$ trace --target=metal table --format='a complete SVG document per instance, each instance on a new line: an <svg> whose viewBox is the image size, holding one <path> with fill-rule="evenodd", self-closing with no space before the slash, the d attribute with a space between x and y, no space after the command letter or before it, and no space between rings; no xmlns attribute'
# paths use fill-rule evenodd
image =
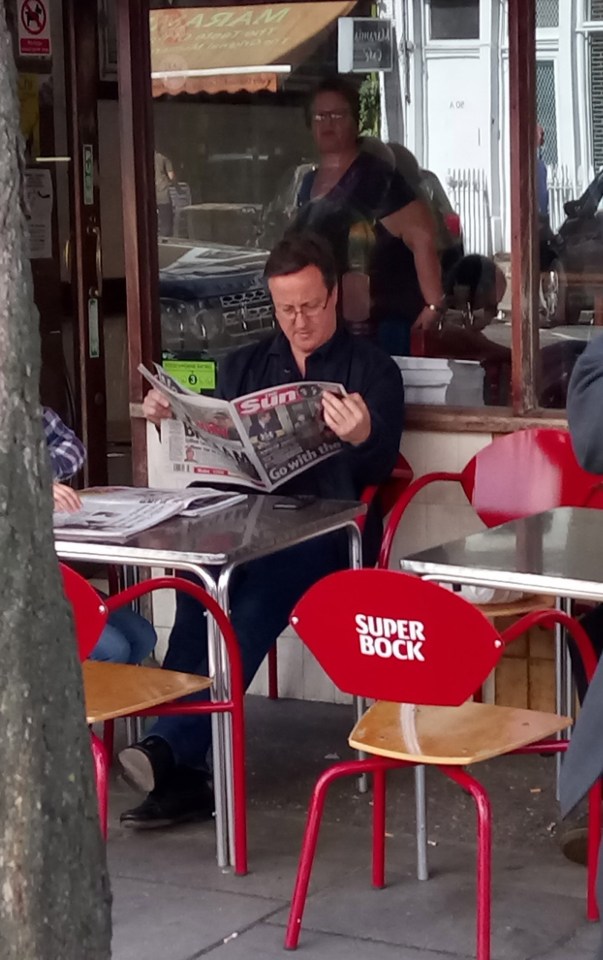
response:
<svg viewBox="0 0 603 960"><path fill-rule="evenodd" d="M562 507L508 523L410 556L400 561L401 569L440 582L468 584L584 600L603 600L603 511L583 508Z"/></svg>
<svg viewBox="0 0 603 960"><path fill-rule="evenodd" d="M404 558L400 562L401 570L441 583L466 584L546 595L558 598L561 609L573 600L603 601L603 511L583 508L562 507L508 523ZM427 879L427 859L424 770L418 769L416 776L418 875L420 879ZM557 712L564 713L572 708L572 683L561 633L556 631Z"/></svg>
<svg viewBox="0 0 603 960"><path fill-rule="evenodd" d="M348 535L350 568L361 567L361 536L355 520L367 510L363 504L349 501L317 500L297 510L274 509L275 503L286 501L286 497L253 495L229 508L197 518L175 518L131 538L124 543L78 542L55 538L55 550L60 559L96 562L138 568L172 568L194 573L225 611L229 611L229 586L233 570L239 565L338 530L346 530ZM212 714L217 860L221 868L233 862L232 759L229 717L224 714ZM218 698L226 697L229 687L228 661L211 617L208 626L209 673L214 677L213 695Z"/></svg>

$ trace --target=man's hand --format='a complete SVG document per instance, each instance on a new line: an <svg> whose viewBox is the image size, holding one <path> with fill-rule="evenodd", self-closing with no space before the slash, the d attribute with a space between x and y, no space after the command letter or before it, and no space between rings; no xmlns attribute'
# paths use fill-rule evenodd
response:
<svg viewBox="0 0 603 960"><path fill-rule="evenodd" d="M435 327L438 323L442 315L439 313L430 309L429 307L425 307L418 316L413 325L412 330L428 330Z"/></svg>
<svg viewBox="0 0 603 960"><path fill-rule="evenodd" d="M54 506L55 510L73 513L80 509L81 505L81 500L77 492L70 487L64 484L57 482L53 482L53 492Z"/></svg>
<svg viewBox="0 0 603 960"><path fill-rule="evenodd" d="M156 425L160 424L161 420L171 418L172 415L168 399L162 393L153 387L145 396L143 402L142 407L145 418Z"/></svg>
<svg viewBox="0 0 603 960"><path fill-rule="evenodd" d="M369 438L371 431L371 420L370 413L362 397L358 393L348 394L342 398L330 392L324 391L322 398L323 410L325 422L338 438L353 445L358 445L364 442Z"/></svg>

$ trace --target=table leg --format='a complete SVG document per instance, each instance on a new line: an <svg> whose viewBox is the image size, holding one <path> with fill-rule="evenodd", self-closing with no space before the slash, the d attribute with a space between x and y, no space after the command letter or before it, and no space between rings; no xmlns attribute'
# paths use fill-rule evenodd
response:
<svg viewBox="0 0 603 960"><path fill-rule="evenodd" d="M223 714L219 717L222 722L225 803L229 861L232 866L235 862L234 839L235 835L234 826L234 792L233 771L232 726L230 714ZM223 610L229 614L229 586L233 568L227 566L221 573L218 582L218 601ZM230 696L230 676L228 659L224 644L218 635L217 654L220 658L223 687L222 695L226 697Z"/></svg>
<svg viewBox="0 0 603 960"><path fill-rule="evenodd" d="M223 869L229 865L228 844L228 805L225 775L225 742L224 714L212 713L211 717L212 733L213 777L215 805L215 821L217 857L218 866ZM208 617L208 674L215 679L210 690L211 699L223 699L225 689L221 651L221 638L215 622L212 617ZM198 577L209 594L219 603L219 592L215 581L203 568L191 565L189 569Z"/></svg>
<svg viewBox="0 0 603 960"><path fill-rule="evenodd" d="M362 566L362 542L360 532L356 523L352 523L347 527L349 547L349 563L350 569L360 569ZM353 701L355 720L357 722L361 719L366 709L366 702L365 698L354 696ZM368 793L368 778L366 774L362 774L358 779L358 789L361 794ZM357 751L356 755L359 760L365 759L367 755L362 751Z"/></svg>
<svg viewBox="0 0 603 960"><path fill-rule="evenodd" d="M427 823L425 769L424 765L414 767L415 791L416 825L417 865L417 880L424 881L429 879L427 856Z"/></svg>
<svg viewBox="0 0 603 960"><path fill-rule="evenodd" d="M573 716L574 711L572 706L573 698L573 683L570 659L565 631L561 625L555 625L555 678L556 682L555 697L555 708L557 713L563 716ZM563 753L557 753L555 758L556 764L556 799L559 800L559 788L561 768ZM564 598L556 598L555 608L571 615L571 600ZM558 740L569 739L570 735L569 731L563 731L556 734Z"/></svg>

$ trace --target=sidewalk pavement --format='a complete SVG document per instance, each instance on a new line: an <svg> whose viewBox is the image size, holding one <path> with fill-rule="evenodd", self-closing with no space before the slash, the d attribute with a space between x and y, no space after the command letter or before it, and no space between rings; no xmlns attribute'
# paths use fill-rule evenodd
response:
<svg viewBox="0 0 603 960"><path fill-rule="evenodd" d="M114 902L114 960L275 960L284 956L283 939L309 792L316 777L336 756L347 757L346 738L352 723L350 707L248 697L249 875L240 879L216 866L212 824L189 825L173 830L134 832L119 828L118 812L138 800L119 779L113 783L109 856ZM387 885L385 890L372 889L370 881L370 795L360 795L353 780L336 783L328 802L298 952L300 960L466 960L475 957L475 815L470 798L432 771L428 773L430 881L422 883L415 878L413 775L406 769L390 776L388 791ZM493 960L593 960L599 935L598 925L585 920L585 870L565 861L558 847L553 759L526 756L499 759L472 770L490 790L494 816Z"/></svg>

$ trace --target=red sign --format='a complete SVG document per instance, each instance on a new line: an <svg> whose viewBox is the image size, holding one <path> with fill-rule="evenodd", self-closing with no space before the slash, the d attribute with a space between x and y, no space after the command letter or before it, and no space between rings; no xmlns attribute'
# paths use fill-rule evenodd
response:
<svg viewBox="0 0 603 960"><path fill-rule="evenodd" d="M45 58L50 56L51 49L49 13L49 0L19 0L19 18L18 23L19 45L19 55L23 57L32 57Z"/></svg>

